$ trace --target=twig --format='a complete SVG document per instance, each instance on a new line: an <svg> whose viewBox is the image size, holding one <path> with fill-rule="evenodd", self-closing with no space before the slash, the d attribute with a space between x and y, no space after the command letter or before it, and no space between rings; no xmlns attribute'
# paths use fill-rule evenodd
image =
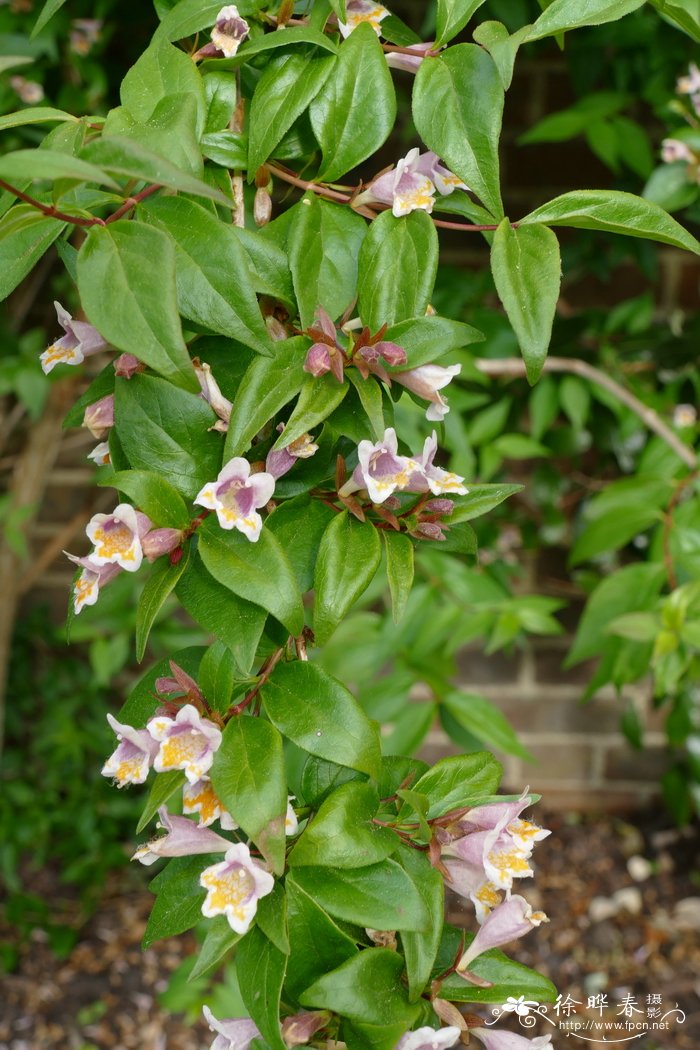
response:
<svg viewBox="0 0 700 1050"><path fill-rule="evenodd" d="M240 714L252 701L258 694L260 690L269 679L274 669L281 659L285 652L285 646L274 652L265 662L260 672L259 680L256 684L246 695L242 701L228 708L227 717L236 716Z"/></svg>
<svg viewBox="0 0 700 1050"><path fill-rule="evenodd" d="M554 373L572 373L587 379L606 390L638 416L646 426L660 437L691 470L696 470L699 464L698 457L693 449L683 443L673 431L652 408L642 402L626 388L599 369L580 359L572 358L548 357L545 361L542 371ZM479 371L492 377L505 376L519 377L527 375L524 361L518 358L492 359L480 359L474 362Z"/></svg>
<svg viewBox="0 0 700 1050"><path fill-rule="evenodd" d="M52 205L46 205L25 193L4 180L0 179L0 188L4 189L49 217L75 225L88 227L96 225L105 225L105 221L96 217L86 218L69 215L58 210Z"/></svg>
<svg viewBox="0 0 700 1050"><path fill-rule="evenodd" d="M304 179L284 168L275 164L267 163L266 166L271 173L283 181L302 189L341 203L350 203L351 196Z"/></svg>
<svg viewBox="0 0 700 1050"><path fill-rule="evenodd" d="M159 184L152 184L137 194L127 199L120 207L120 208L107 218L104 222L105 225L117 221L139 204L139 203L158 191L163 187Z"/></svg>
<svg viewBox="0 0 700 1050"><path fill-rule="evenodd" d="M664 516L662 536L663 559L667 574L670 589L675 590L677 586L677 579L673 562L673 557L671 549L671 535L673 524L673 516L686 488L696 480L700 472L697 469L679 480L676 484Z"/></svg>

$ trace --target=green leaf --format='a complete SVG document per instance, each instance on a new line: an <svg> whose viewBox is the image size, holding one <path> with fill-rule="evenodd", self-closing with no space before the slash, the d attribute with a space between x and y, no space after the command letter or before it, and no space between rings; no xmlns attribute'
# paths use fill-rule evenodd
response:
<svg viewBox="0 0 700 1050"><path fill-rule="evenodd" d="M139 359L179 386L197 390L198 384L182 334L175 295L175 250L171 239L156 229L135 222L119 221L108 226L92 228L78 256L78 284L82 305L89 319L108 342L120 350L137 353Z"/></svg>
<svg viewBox="0 0 700 1050"><path fill-rule="evenodd" d="M286 984L287 991L296 1000L315 980L357 954L358 949L354 941L342 931L311 895L296 883L294 873L290 873L286 881L288 911L290 954Z"/></svg>
<svg viewBox="0 0 700 1050"><path fill-rule="evenodd" d="M532 385L540 375L549 346L561 280L561 261L558 241L555 234L543 224L514 229L508 219L504 219L494 235L491 254L491 266L497 291L518 339L527 370L527 378Z"/></svg>
<svg viewBox="0 0 700 1050"><path fill-rule="evenodd" d="M0 302L7 297L33 268L55 240L62 234L66 224L43 215L30 205L20 204L12 207L0 219Z"/></svg>
<svg viewBox="0 0 700 1050"><path fill-rule="evenodd" d="M281 736L274 727L262 719L239 715L229 721L224 731L222 742L216 753L210 774L215 792L249 838L255 842L275 874L281 874L284 869L285 847L285 816L287 808L287 787Z"/></svg>
<svg viewBox="0 0 700 1050"><path fill-rule="evenodd" d="M80 153L85 160L99 164L108 172L130 179L136 179L212 200L230 209L231 201L216 188L177 167L167 159L136 141L117 135L105 135L92 141Z"/></svg>
<svg viewBox="0 0 700 1050"><path fill-rule="evenodd" d="M344 510L330 522L323 536L317 558L314 582L315 594L314 617L314 631L317 645L324 645L353 605L368 587L375 575L381 560L381 543L377 529L369 522L361 523Z"/></svg>
<svg viewBox="0 0 700 1050"><path fill-rule="evenodd" d="M155 691L155 684L157 679L171 674L170 660L174 661L188 674L196 679L201 658L205 650L200 646L193 646L176 652L169 657L160 661L140 678L130 693L119 713L119 720L137 728L143 728L148 720L152 717L160 703Z"/></svg>
<svg viewBox="0 0 700 1050"><path fill-rule="evenodd" d="M409 537L404 534L394 532L384 531L383 536L385 549L387 573L392 603L392 611L394 622L398 623L403 616L412 588L414 573L414 547Z"/></svg>
<svg viewBox="0 0 700 1050"><path fill-rule="evenodd" d="M370 424L373 435L378 440L382 441L385 431L382 387L378 381L373 378L364 379L356 369L350 369L345 373L349 382L356 390L358 399Z"/></svg>
<svg viewBox="0 0 700 1050"><path fill-rule="evenodd" d="M449 519L450 523L455 523L469 520L486 514L511 496L521 491L523 486L515 484L490 484L470 485L467 497L462 497Z"/></svg>
<svg viewBox="0 0 700 1050"><path fill-rule="evenodd" d="M143 658L151 629L160 610L179 580L186 568L188 558L186 553L177 564L172 565L168 557L160 558L151 573L140 596L136 613L135 634L136 657L139 664Z"/></svg>
<svg viewBox="0 0 700 1050"><path fill-rule="evenodd" d="M205 566L213 577L235 594L264 608L274 616L295 636L301 633L304 623L304 612L296 579L284 552L272 533L264 527L258 539L254 544L239 532L222 530L216 519L209 518L199 530L199 553Z"/></svg>
<svg viewBox="0 0 700 1050"><path fill-rule="evenodd" d="M632 194L609 190L581 190L562 195L537 209L520 221L520 229L529 224L540 223L544 225L603 230L624 235L654 240L700 254L700 243L658 205Z"/></svg>
<svg viewBox="0 0 700 1050"><path fill-rule="evenodd" d="M355 771L309 754L302 769L299 792L304 804L308 805L315 809L321 805L329 795L342 785L350 781L365 781L365 776Z"/></svg>
<svg viewBox="0 0 700 1050"><path fill-rule="evenodd" d="M221 444L219 436L208 431L217 417L201 397L179 389L163 379L137 373L130 380L118 379L115 385L115 428L124 452L134 469L165 475L175 488L188 499L194 498L202 487L217 476L221 463Z"/></svg>
<svg viewBox="0 0 700 1050"><path fill-rule="evenodd" d="M257 358L247 369L234 398L230 424L226 437L225 460L243 454L249 447L254 436L298 393L307 377L303 367L309 343L305 338L295 338L274 344L272 357Z"/></svg>
<svg viewBox="0 0 700 1050"><path fill-rule="evenodd" d="M652 613L638 612L631 612L615 618L606 628L607 633L634 641L647 642L654 641L661 628L661 622L658 616Z"/></svg>
<svg viewBox="0 0 700 1050"><path fill-rule="evenodd" d="M430 917L430 923L426 932L402 931L401 942L405 957L409 988L409 1001L414 1002L419 999L429 981L442 935L444 916L444 882L442 874L432 866L425 854L407 846L401 846L397 859L404 869L423 900Z"/></svg>
<svg viewBox="0 0 700 1050"><path fill-rule="evenodd" d="M667 21L671 21L675 23L696 42L700 43L700 8L696 7L696 12L693 16L687 8L688 0L677 0L677 2L669 2L669 0L649 0L652 4Z"/></svg>
<svg viewBox="0 0 700 1050"><path fill-rule="evenodd" d="M42 148L20 150L8 153L0 158L0 178L13 183L26 180L36 181L43 180L55 181L64 179L102 184L116 190L118 186L100 167L69 154Z"/></svg>
<svg viewBox="0 0 700 1050"><path fill-rule="evenodd" d="M314 429L317 425L327 419L343 400L349 388L347 383L338 383L334 376L330 373L319 378L308 376L303 383L298 400L281 434L273 446L275 450L286 447L307 432Z"/></svg>
<svg viewBox="0 0 700 1050"><path fill-rule="evenodd" d="M255 1023L270 1050L287 1050L281 1035L279 1018L281 993L288 959L257 927L253 927L238 944L236 952L236 969L241 995L250 1016Z"/></svg>
<svg viewBox="0 0 700 1050"><path fill-rule="evenodd" d="M427 930L430 923L430 917L422 897L402 867L390 858L365 868L343 870L324 867L297 867L293 876L295 883L308 893L321 907L337 918L365 927L384 930Z"/></svg>
<svg viewBox="0 0 700 1050"><path fill-rule="evenodd" d="M185 782L185 774L180 769L168 772L156 774L151 786L144 808L136 828L136 833L140 834L149 823L161 806L165 804L168 800Z"/></svg>
<svg viewBox="0 0 700 1050"><path fill-rule="evenodd" d="M31 106L18 111L0 116L0 131L20 126L30 125L36 123L73 122L77 123L78 119L73 115L53 107L37 106Z"/></svg>
<svg viewBox="0 0 700 1050"><path fill-rule="evenodd" d="M438 58L422 62L416 77L413 96L413 115L418 133L428 147L439 155L448 168L462 179L476 194L488 210L498 219L504 217L501 200L498 149L504 100L504 92L499 73L491 57L480 47L470 44L460 44L450 48Z"/></svg>
<svg viewBox="0 0 700 1050"><path fill-rule="evenodd" d="M274 534L285 551L297 578L302 594L312 588L316 561L322 537L331 520L335 518L335 512L320 500L312 498L307 492L292 499L283 501L266 520L266 527Z"/></svg>
<svg viewBox="0 0 700 1050"><path fill-rule="evenodd" d="M289 261L302 327L312 326L317 307L322 306L333 319L338 318L355 298L360 247L367 231L367 223L349 208L308 195L291 209L293 220L289 228L288 243Z"/></svg>
<svg viewBox="0 0 700 1050"><path fill-rule="evenodd" d="M291 306L294 302L294 293L288 258L285 251L269 239L265 239L252 231L239 227L230 227L246 253L254 286L257 291L282 300Z"/></svg>
<svg viewBox="0 0 700 1050"><path fill-rule="evenodd" d="M214 60L217 66L222 66L226 69L233 69L243 64L256 55L284 47L303 44L310 44L336 54L338 49L332 38L325 34L305 25L298 26L287 26L275 32L271 32L245 41L236 55L224 60L218 59Z"/></svg>
<svg viewBox="0 0 700 1050"><path fill-rule="evenodd" d="M407 363L402 365L388 366L387 370L390 374L436 361L444 355L450 352L484 340L484 334L471 326L439 316L411 318L391 326L384 335L384 340L396 343L406 351Z"/></svg>
<svg viewBox="0 0 700 1050"><path fill-rule="evenodd" d="M470 966L470 970L492 984L488 987L482 988L471 984L456 974L451 974L441 985L441 996L453 1002L486 1003L504 1004L510 997L516 998L521 996L539 1003L554 1002L557 996L557 989L546 977L527 967L510 959L497 949L492 949L478 956ZM452 941L456 953L459 943L456 938ZM472 936L467 934L466 943L471 942ZM446 965L453 961L454 957Z"/></svg>
<svg viewBox="0 0 700 1050"><path fill-rule="evenodd" d="M287 898L285 889L281 883L277 881L272 892L261 899L258 903L258 908L256 914L256 923L258 927L265 935L283 954L288 955L290 951L288 931L288 919Z"/></svg>
<svg viewBox="0 0 700 1050"><path fill-rule="evenodd" d="M358 308L363 322L375 333L383 324L394 325L402 321L424 315L433 291L438 261L438 239L436 230L429 216L424 211L415 211L404 217L397 218L389 211L385 211L373 222L363 242L359 257Z"/></svg>
<svg viewBox="0 0 700 1050"><path fill-rule="evenodd" d="M268 614L261 607L234 594L226 587L216 581L204 567L199 556L192 556L187 570L183 575L176 588L177 597L192 619L221 640L231 651L242 673L247 674L252 667Z"/></svg>
<svg viewBox="0 0 700 1050"><path fill-rule="evenodd" d="M475 12L482 6L484 0L438 0L437 6L436 29L436 47L440 47L447 43L461 31Z"/></svg>
<svg viewBox="0 0 700 1050"><path fill-rule="evenodd" d="M429 818L434 818L469 804L480 796L494 794L500 781L502 770L501 766L492 755L486 752L477 752L466 755L451 756L440 760L412 786L412 789L427 796L430 801Z"/></svg>
<svg viewBox="0 0 700 1050"><path fill-rule="evenodd" d="M203 133L206 111L202 79L192 58L183 51L169 44L162 35L157 34L149 46L128 71L120 87L121 102L138 121L147 122L160 102L170 95L187 96L196 103L196 121L195 132L198 138Z"/></svg>
<svg viewBox="0 0 700 1050"><path fill-rule="evenodd" d="M253 179L257 170L270 156L294 122L305 110L323 87L335 64L335 56L310 57L295 52L274 57L266 67L258 82L250 105L248 170L249 180Z"/></svg>
<svg viewBox="0 0 700 1050"><path fill-rule="evenodd" d="M406 992L400 979L404 968L403 960L399 954L386 948L372 948L353 956L335 970L321 977L301 995L300 1002L305 1007L328 1009L342 1016L368 1025L411 1024L416 1016L418 1008L409 1004Z"/></svg>
<svg viewBox="0 0 700 1050"><path fill-rule="evenodd" d="M486 21L477 26L473 34L474 40L489 52L498 70L504 89L508 90L512 82L514 65L518 50L521 44L527 39L531 26L526 25L511 35L501 21Z"/></svg>
<svg viewBox="0 0 700 1050"><path fill-rule="evenodd" d="M360 868L385 859L397 849L400 840L393 832L373 823L373 819L379 807L379 794L371 784L356 781L341 785L323 802L318 812L308 825L289 856L290 867L315 865L343 868Z"/></svg>
<svg viewBox="0 0 700 1050"><path fill-rule="evenodd" d="M31 35L31 39L37 36L53 17L65 4L66 0L46 0L38 17L32 29Z"/></svg>
<svg viewBox="0 0 700 1050"><path fill-rule="evenodd" d="M599 25L608 22L617 20L641 7L645 0L554 0L539 17L533 25L528 35L527 40L535 40L583 26Z"/></svg>
<svg viewBox="0 0 700 1050"><path fill-rule="evenodd" d="M100 483L119 490L132 499L137 507L152 520L154 526L181 529L188 528L192 516L178 490L161 474L146 471L130 470L115 473Z"/></svg>
<svg viewBox="0 0 700 1050"><path fill-rule="evenodd" d="M238 667L234 655L227 645L220 641L216 641L208 649L202 660L199 671L199 686L209 705L222 714L226 712L231 703L233 691L237 678Z"/></svg>
<svg viewBox="0 0 700 1050"><path fill-rule="evenodd" d="M217 0L179 0L163 18L157 33L171 41L179 40L215 24L221 5ZM239 13L243 17L256 14L259 6L255 1L242 0L237 5Z"/></svg>
<svg viewBox="0 0 700 1050"><path fill-rule="evenodd" d="M301 661L279 665L263 688L264 706L269 719L286 737L311 754L374 776L379 766L379 741L377 728L367 717L357 701L345 687L315 664Z"/></svg>
<svg viewBox="0 0 700 1050"><path fill-rule="evenodd" d="M592 521L588 522L574 544L569 557L570 565L577 565L604 552L616 550L624 546L636 536L661 520L661 511L653 504L646 504L639 500L631 499L628 507L616 507Z"/></svg>
<svg viewBox="0 0 700 1050"><path fill-rule="evenodd" d="M257 301L246 254L232 226L227 226L203 207L189 200L163 197L146 203L140 213L144 219L171 237L176 247L176 273L179 310L184 316L210 330L238 340L259 353L270 355L268 334Z"/></svg>
<svg viewBox="0 0 700 1050"><path fill-rule="evenodd" d="M173 858L167 865L150 883L149 887L157 896L146 927L141 946L146 949L158 940L185 932L202 919L201 906L205 897L205 890L200 886L199 876L206 867L221 860L220 855L201 855L193 857Z"/></svg>
<svg viewBox="0 0 700 1050"><path fill-rule="evenodd" d="M498 750L532 761L532 756L520 743L515 732L505 716L494 703L484 697L471 693L453 691L444 696L443 702L445 707L461 726L482 742Z"/></svg>
<svg viewBox="0 0 700 1050"><path fill-rule="evenodd" d="M394 125L396 117L396 98L392 80L379 39L370 24L360 24L342 43L326 88L313 100L309 111L312 127L323 154L323 160L317 177L327 182L335 182L377 151L386 140Z"/></svg>
<svg viewBox="0 0 700 1050"><path fill-rule="evenodd" d="M206 933L189 978L190 982L214 969L220 963L235 944L241 939L241 935L233 931L226 916L221 915L208 920Z"/></svg>
<svg viewBox="0 0 700 1050"><path fill-rule="evenodd" d="M214 134L228 128L229 123L235 109L237 100L237 88L235 79L230 76L228 72L215 69L206 73L202 78L206 110L204 133Z"/></svg>

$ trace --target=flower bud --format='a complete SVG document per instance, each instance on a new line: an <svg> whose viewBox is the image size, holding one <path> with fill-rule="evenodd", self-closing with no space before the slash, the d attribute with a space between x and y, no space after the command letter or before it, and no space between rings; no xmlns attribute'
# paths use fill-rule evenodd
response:
<svg viewBox="0 0 700 1050"><path fill-rule="evenodd" d="M276 341L282 341L287 339L288 334L284 326L277 318L272 315L267 315L265 318L265 324L271 340Z"/></svg>
<svg viewBox="0 0 700 1050"><path fill-rule="evenodd" d="M434 541L443 541L447 538L438 524L429 522L419 522L414 529L410 530L410 534L416 538Z"/></svg>
<svg viewBox="0 0 700 1050"><path fill-rule="evenodd" d="M135 355L128 353L123 353L114 360L114 369L117 376L129 379L135 374L145 371L145 365Z"/></svg>
<svg viewBox="0 0 700 1050"><path fill-rule="evenodd" d="M256 190L253 213L255 222L258 227L266 225L270 221L272 214L272 199L269 192L266 188L261 187Z"/></svg>
<svg viewBox="0 0 700 1050"><path fill-rule="evenodd" d="M291 1049L296 1046L307 1045L316 1032L329 1022L330 1016L329 1012L304 1012L285 1018L282 1023L282 1036L286 1046Z"/></svg>
<svg viewBox="0 0 700 1050"><path fill-rule="evenodd" d="M183 531L172 528L159 528L150 531L143 538L141 542L143 552L149 562L153 562L159 557L174 550L183 542Z"/></svg>
<svg viewBox="0 0 700 1050"><path fill-rule="evenodd" d="M331 370L331 364L330 360L331 348L327 344L321 343L315 343L310 348L306 356L303 369L314 377L318 377L325 374Z"/></svg>
<svg viewBox="0 0 700 1050"><path fill-rule="evenodd" d="M431 500L426 503L423 509L428 512L442 516L450 515L453 511L454 507L454 501L447 499L436 498Z"/></svg>
<svg viewBox="0 0 700 1050"><path fill-rule="evenodd" d="M407 363L407 358L406 351L398 345L390 341L382 341L376 344L374 348L385 361L391 366L397 366Z"/></svg>
<svg viewBox="0 0 700 1050"><path fill-rule="evenodd" d="M103 439L114 424L114 395L107 395L88 407L85 411L82 425L88 428L93 436L98 440Z"/></svg>

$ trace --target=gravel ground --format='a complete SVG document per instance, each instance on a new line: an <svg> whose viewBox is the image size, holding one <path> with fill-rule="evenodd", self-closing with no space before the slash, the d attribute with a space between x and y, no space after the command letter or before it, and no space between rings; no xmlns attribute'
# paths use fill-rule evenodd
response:
<svg viewBox="0 0 700 1050"><path fill-rule="evenodd" d="M568 1020L590 1024L602 1016L587 1005L588 996L607 994L609 1006L601 1018L617 1022L625 995L634 998L633 1022L650 1024L660 1016L647 1014L660 1006L663 1013L677 1005L686 1013L682 1024L671 1019L669 1030L645 1034L616 1031L604 1042L594 1040L595 1030L559 1031L543 1019L527 1034L552 1032L554 1050L616 1045L645 1050L697 1050L700 1045L700 874L697 866L698 834L669 829L657 815L649 812L630 823L611 817L538 816L554 833L536 847L537 877L524 891L531 903L547 911L551 921L518 944L513 956L547 974L577 1005ZM57 959L38 930L22 951L17 971L4 977L0 1014L0 1050L205 1050L212 1039L203 1023L167 1010L160 997L182 1002L173 989L175 971L196 949L191 934L156 944L144 953L139 946L152 898L138 886L125 892L114 883L67 959ZM547 1016L558 1021L550 1006ZM460 915L456 905L451 918Z"/></svg>

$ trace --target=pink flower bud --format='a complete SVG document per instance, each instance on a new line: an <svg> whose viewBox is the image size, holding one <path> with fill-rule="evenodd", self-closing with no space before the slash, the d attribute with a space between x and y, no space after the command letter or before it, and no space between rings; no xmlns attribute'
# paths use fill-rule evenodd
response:
<svg viewBox="0 0 700 1050"><path fill-rule="evenodd" d="M270 194L266 188L258 188L255 195L253 212L256 225L260 227L265 225L270 221L272 214L272 200Z"/></svg>
<svg viewBox="0 0 700 1050"><path fill-rule="evenodd" d="M303 367L304 371L308 372L315 377L325 374L331 370L331 347L323 343L315 343L309 349Z"/></svg>
<svg viewBox="0 0 700 1050"><path fill-rule="evenodd" d="M145 535L141 542L143 552L149 562L153 562L159 557L172 551L182 543L183 531L171 528L160 528L152 530Z"/></svg>
<svg viewBox="0 0 700 1050"><path fill-rule="evenodd" d="M145 365L135 355L128 353L122 353L114 362L114 369L117 376L123 377L129 379L135 374L145 371Z"/></svg>
<svg viewBox="0 0 700 1050"><path fill-rule="evenodd" d="M425 511L442 516L450 515L453 511L454 505L453 501L448 499L432 499L425 504L424 509Z"/></svg>
<svg viewBox="0 0 700 1050"><path fill-rule="evenodd" d="M329 1012L304 1012L285 1018L282 1023L282 1036L286 1046L291 1049L296 1046L307 1045L316 1032L329 1022L330 1016Z"/></svg>
<svg viewBox="0 0 700 1050"><path fill-rule="evenodd" d="M376 344L374 348L378 353L390 366L399 366L407 363L407 358L406 351L401 347L390 341L382 341Z"/></svg>
<svg viewBox="0 0 700 1050"><path fill-rule="evenodd" d="M429 522L419 522L417 526L411 530L411 535L417 538L435 541L444 541L446 538L442 530L438 524Z"/></svg>
<svg viewBox="0 0 700 1050"><path fill-rule="evenodd" d="M104 438L114 423L114 395L107 395L88 407L85 411L82 425L88 428L93 436L98 440Z"/></svg>

